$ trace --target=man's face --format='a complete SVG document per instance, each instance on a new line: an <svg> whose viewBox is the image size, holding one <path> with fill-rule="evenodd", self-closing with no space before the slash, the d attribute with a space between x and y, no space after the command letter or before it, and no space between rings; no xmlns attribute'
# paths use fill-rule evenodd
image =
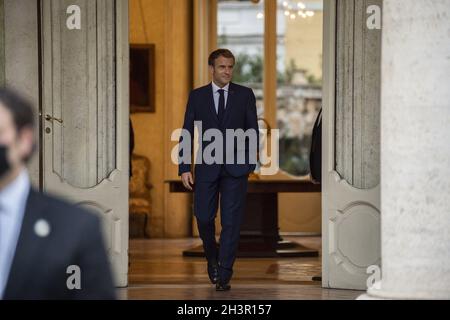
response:
<svg viewBox="0 0 450 320"><path fill-rule="evenodd" d="M210 69L214 83L218 84L217 85L222 87L226 85L231 81L233 73L234 62L234 58L226 58L222 56L219 56L215 61L214 66L210 66Z"/></svg>
<svg viewBox="0 0 450 320"><path fill-rule="evenodd" d="M30 128L23 128L19 133L16 128L12 115L9 110L0 103L0 145L7 147L7 160L10 166L10 171L13 171L25 163L22 160L31 154L33 146L33 130Z"/></svg>

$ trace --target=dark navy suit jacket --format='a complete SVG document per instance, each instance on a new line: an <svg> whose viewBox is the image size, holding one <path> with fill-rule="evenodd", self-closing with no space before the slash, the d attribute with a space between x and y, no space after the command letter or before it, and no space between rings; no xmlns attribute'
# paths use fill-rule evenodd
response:
<svg viewBox="0 0 450 320"><path fill-rule="evenodd" d="M4 294L5 300L92 299L116 299L112 273L101 232L100 219L89 212L49 196L31 190L28 199L15 254ZM68 290L67 281L69 275L66 269L73 264L79 266L81 273L81 289ZM38 237L34 230L35 222L43 218L50 223L51 229L48 237Z"/></svg>
<svg viewBox="0 0 450 320"><path fill-rule="evenodd" d="M190 93L185 114L183 129L189 130L191 138L191 147L194 134L194 121L201 121L202 129L200 136L208 129L217 129L222 132L224 145L226 145L226 129L241 129L245 131L249 129L255 130L256 136L256 145L250 146L248 138L245 144L245 150L238 150L239 143L235 143L234 149L226 152L234 152L234 163L230 164L225 163L224 167L227 173L235 177L241 177L249 174L255 170L256 164L252 159L256 159L259 151L259 131L258 127L255 95L252 89L230 82L224 117L222 123L219 123L219 119L215 107L213 95L213 89L211 83L205 86L195 89ZM195 180L200 181L215 181L220 174L223 165L219 163L208 164L204 161L200 164L196 162L195 169ZM179 175L185 172L191 171L191 164L180 162L179 167ZM242 152L245 154L245 163L237 163L237 154ZM203 152L208 145L214 141L202 141L199 152ZM182 137L179 142L183 142ZM181 149L180 156L183 155Z"/></svg>

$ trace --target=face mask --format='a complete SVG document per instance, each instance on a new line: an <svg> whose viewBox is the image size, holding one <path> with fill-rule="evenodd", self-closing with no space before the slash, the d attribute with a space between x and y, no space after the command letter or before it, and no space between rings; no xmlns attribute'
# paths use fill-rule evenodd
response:
<svg viewBox="0 0 450 320"><path fill-rule="evenodd" d="M2 145L0 145L0 178L7 173L10 169L10 165L7 158L7 153L8 149L6 146Z"/></svg>

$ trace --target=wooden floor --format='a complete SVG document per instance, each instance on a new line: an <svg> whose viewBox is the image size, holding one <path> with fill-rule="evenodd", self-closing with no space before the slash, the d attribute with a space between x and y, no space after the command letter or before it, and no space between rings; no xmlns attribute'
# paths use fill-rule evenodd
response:
<svg viewBox="0 0 450 320"><path fill-rule="evenodd" d="M161 300L165 299L186 300L244 299L248 300L271 299L297 300L304 299L354 299L364 292L359 291L322 289L319 281L313 281L313 277L321 275L321 258L286 258L272 259L238 258L235 264L233 278L231 282L232 288L230 292L216 292L209 281L204 258L182 257L182 251L193 246L201 244L199 239L158 240L154 239L143 240L133 239L130 243L130 254L129 287L118 289L119 299L136 299ZM320 250L322 240L318 237L285 237L303 245Z"/></svg>

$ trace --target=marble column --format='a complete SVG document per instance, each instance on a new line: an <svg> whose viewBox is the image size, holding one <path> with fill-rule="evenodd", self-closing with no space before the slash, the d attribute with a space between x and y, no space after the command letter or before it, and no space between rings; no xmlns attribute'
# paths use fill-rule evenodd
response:
<svg viewBox="0 0 450 320"><path fill-rule="evenodd" d="M379 288L371 287L365 298L408 299L450 299L450 0L413 1L409 0L385 0L383 6L382 53L381 154L382 278Z"/></svg>

